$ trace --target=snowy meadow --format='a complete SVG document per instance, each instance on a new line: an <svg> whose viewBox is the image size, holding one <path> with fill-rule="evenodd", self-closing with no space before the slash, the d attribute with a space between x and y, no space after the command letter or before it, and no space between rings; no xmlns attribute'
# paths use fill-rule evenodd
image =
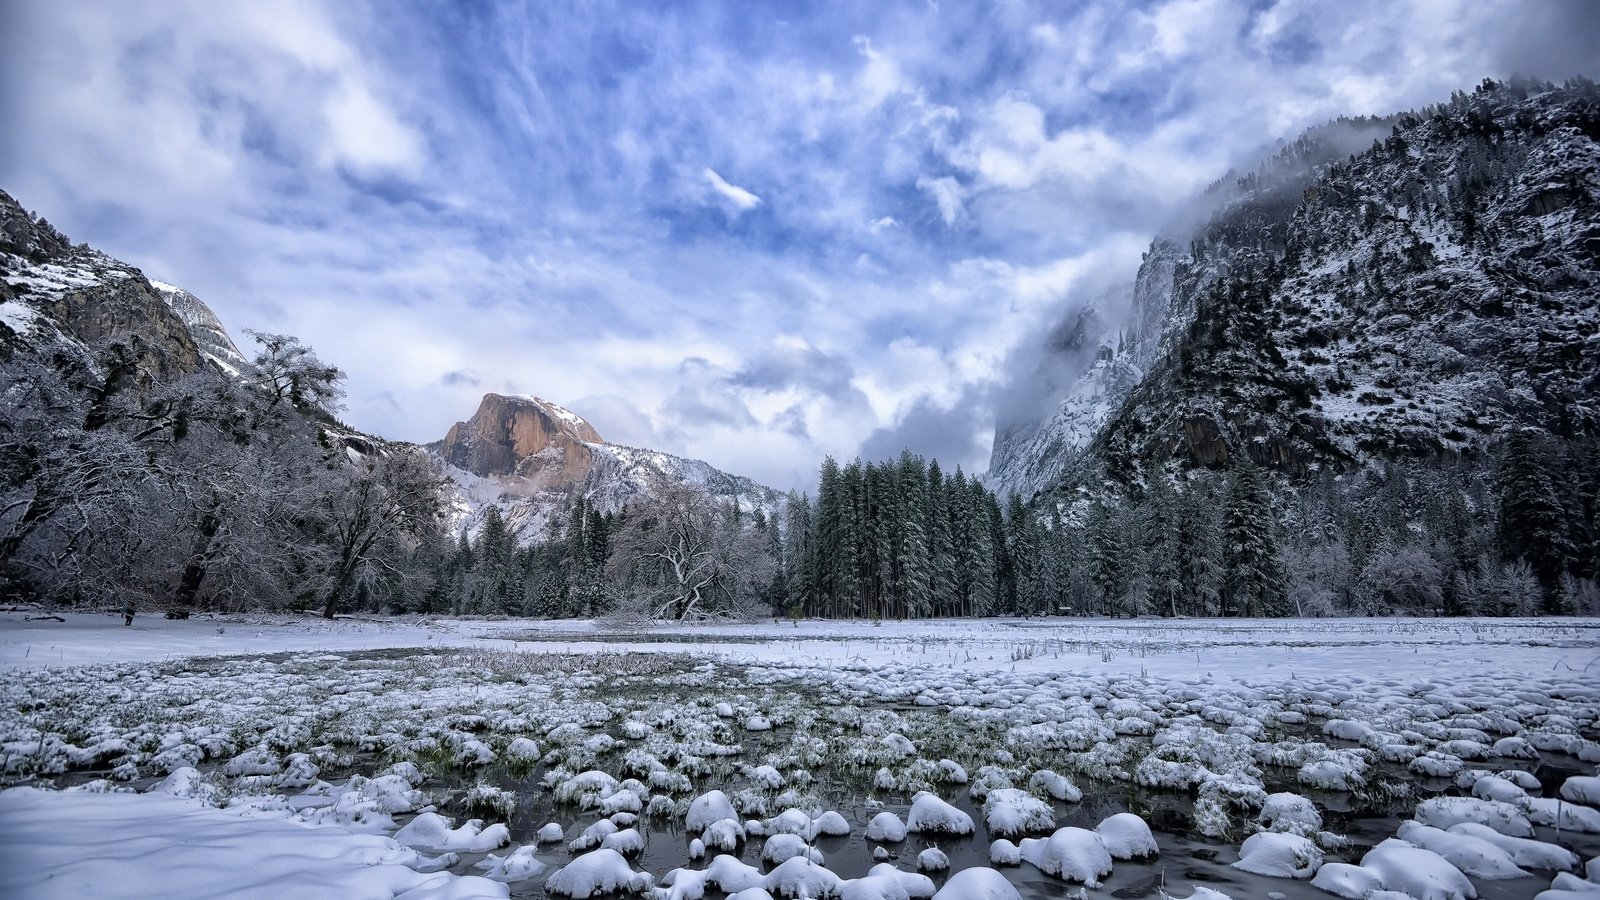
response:
<svg viewBox="0 0 1600 900"><path fill-rule="evenodd" d="M1049 619L906 623L792 622L620 630L589 622L202 617L180 622L70 614L57 621L0 613L0 768L0 893L10 896L201 894L372 896L930 897L1574 897L1598 890L1584 864L1600 853L1600 622L1580 619L1110 620Z"/></svg>

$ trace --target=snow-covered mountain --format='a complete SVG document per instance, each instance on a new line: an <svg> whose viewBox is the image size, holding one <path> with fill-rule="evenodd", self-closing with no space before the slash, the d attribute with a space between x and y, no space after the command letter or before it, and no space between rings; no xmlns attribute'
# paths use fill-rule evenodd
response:
<svg viewBox="0 0 1600 900"><path fill-rule="evenodd" d="M490 505L497 506L520 543L545 538L552 524L562 525L575 502L581 498L601 512L614 512L648 493L657 478L696 484L724 502L736 502L747 511L777 512L783 495L750 479L725 473L702 461L606 442L587 420L569 410L541 398L488 393L471 419L454 424L444 439L427 447L440 459L458 492L453 506L455 530L475 531Z"/></svg>
<svg viewBox="0 0 1600 900"><path fill-rule="evenodd" d="M1053 353L1074 366L1045 417L1000 423L990 473L995 486L1029 496L1062 484L1109 476L1126 482L1150 465L1222 467L1237 452L1292 476L1328 469L1342 471L1394 456L1451 459L1478 454L1508 425L1536 425L1559 437L1595 432L1600 419L1600 88L1581 79L1565 85L1487 83L1444 104L1380 119L1344 120L1312 130L1246 174L1231 174L1201 197L1196 215L1157 238L1134 279L1128 313L1116 320L1096 306L1076 314Z"/></svg>
<svg viewBox="0 0 1600 900"><path fill-rule="evenodd" d="M152 374L174 374L197 371L207 360L243 362L236 347L209 308L187 292L161 289L136 268L82 244L75 245L43 219L28 213L8 194L0 190L0 330L5 341L22 341L37 349L64 352L87 361L89 347L108 339L129 339L141 367Z"/></svg>

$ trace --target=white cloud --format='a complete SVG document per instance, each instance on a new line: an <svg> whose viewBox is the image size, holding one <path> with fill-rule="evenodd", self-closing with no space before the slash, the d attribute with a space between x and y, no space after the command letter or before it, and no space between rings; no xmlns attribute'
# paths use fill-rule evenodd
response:
<svg viewBox="0 0 1600 900"><path fill-rule="evenodd" d="M753 209L762 203L762 199L744 188L732 184L726 181L719 173L708 167L703 170L703 176L717 194L724 199L732 204L737 210L746 211Z"/></svg>
<svg viewBox="0 0 1600 900"><path fill-rule="evenodd" d="M956 179L948 176L933 178L921 177L915 182L918 189L927 193L936 203L944 223L948 226L952 226L963 217L965 210L964 206L966 191Z"/></svg>

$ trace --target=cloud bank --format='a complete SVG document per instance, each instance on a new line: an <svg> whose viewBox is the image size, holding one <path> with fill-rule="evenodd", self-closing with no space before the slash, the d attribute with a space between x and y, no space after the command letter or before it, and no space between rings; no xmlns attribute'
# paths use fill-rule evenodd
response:
<svg viewBox="0 0 1600 900"><path fill-rule="evenodd" d="M530 392L569 403L612 439L694 456L781 487L810 487L822 454L888 456L905 447L981 472L1015 352L1089 292L1131 275L1146 242L1184 200L1227 169L1307 127L1340 115L1380 114L1439 100L1488 76L1600 74L1600 27L1584 1L1422 0L1413 3L1192 0L1151 3L840 3L798 8L737 4L413 4L287 0L266 4L15 1L0 39L0 185L70 233L202 296L232 328L295 332L350 372L349 421L397 439L435 440L487 390Z"/></svg>

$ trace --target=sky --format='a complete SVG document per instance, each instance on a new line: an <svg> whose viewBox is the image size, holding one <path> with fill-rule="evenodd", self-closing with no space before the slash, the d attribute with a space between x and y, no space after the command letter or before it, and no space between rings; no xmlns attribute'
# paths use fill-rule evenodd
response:
<svg viewBox="0 0 1600 900"><path fill-rule="evenodd" d="M1165 2L586 3L165 0L0 0L0 186L67 233L203 298L242 342L243 328L296 334L348 373L345 420L391 439L436 441L487 392L535 394L580 412L610 441L692 456L780 488L810 488L822 456L886 458L905 448L976 473L986 469L997 411L1019 390L1041 336L1077 306L1132 278L1149 240L1199 189L1308 127L1341 115L1380 115L1443 100L1487 77L1600 75L1600 17L1586 0L1172 0Z"/></svg>

